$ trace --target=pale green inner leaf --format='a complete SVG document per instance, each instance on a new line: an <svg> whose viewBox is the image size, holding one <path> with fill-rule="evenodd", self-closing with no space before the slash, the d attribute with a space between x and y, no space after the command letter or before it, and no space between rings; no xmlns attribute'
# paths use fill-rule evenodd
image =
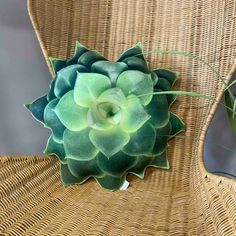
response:
<svg viewBox="0 0 236 236"><path fill-rule="evenodd" d="M65 130L63 138L64 140L64 145L67 159L83 160L83 161L92 159L98 154L98 150L92 143L89 137L90 128L87 128L80 131L74 132L67 129Z"/></svg>
<svg viewBox="0 0 236 236"><path fill-rule="evenodd" d="M92 142L103 154L109 158L110 157L118 152L128 143L130 138L128 134L120 129L119 127L114 127L114 128L104 131L94 130L96 129L91 130L89 135Z"/></svg>
<svg viewBox="0 0 236 236"><path fill-rule="evenodd" d="M105 76L100 74L94 73L78 73L77 78L75 85L74 92L74 99L77 104L84 107L90 107L96 100L101 93L106 90L110 88L111 88L111 83L108 77Z"/></svg>
<svg viewBox="0 0 236 236"><path fill-rule="evenodd" d="M119 75L117 82L117 87L121 88L123 92L126 96L128 96L132 94L138 96L141 101L143 105L147 105L151 100L152 98L153 88L153 84L152 79L150 74L146 74L142 72L134 70L128 70L130 71L125 71Z"/></svg>
<svg viewBox="0 0 236 236"><path fill-rule="evenodd" d="M121 121L121 128L127 132L134 132L138 130L147 120L151 118L151 116L146 113L138 98L134 95L131 95L127 97L127 106L123 113L123 115Z"/></svg>
<svg viewBox="0 0 236 236"><path fill-rule="evenodd" d="M107 102L115 104L121 108L125 108L126 104L126 98L124 94L120 88L112 88L105 91L99 96L98 101L101 102Z"/></svg>
<svg viewBox="0 0 236 236"><path fill-rule="evenodd" d="M88 109L83 107L81 107L75 103L74 98L74 90L71 90L62 97L58 103L55 109L55 111L60 120L65 127L72 131L78 131L84 129L87 125L87 117Z"/></svg>
<svg viewBox="0 0 236 236"><path fill-rule="evenodd" d="M156 138L156 134L155 130L152 125L147 122L144 125L133 134L131 135L129 143L122 149L122 151L131 156L135 156L149 154L152 150L155 143Z"/></svg>

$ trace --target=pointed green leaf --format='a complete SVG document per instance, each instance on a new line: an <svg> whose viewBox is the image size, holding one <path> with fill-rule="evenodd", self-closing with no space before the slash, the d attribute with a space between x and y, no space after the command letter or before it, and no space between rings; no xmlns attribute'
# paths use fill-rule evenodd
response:
<svg viewBox="0 0 236 236"><path fill-rule="evenodd" d="M159 89L165 91L170 91L172 86L171 85L169 81L165 78L158 77L158 80L156 85L155 86L155 87L158 91ZM176 99L177 97L177 95L176 94L168 94L166 95L169 105L170 107Z"/></svg>
<svg viewBox="0 0 236 236"><path fill-rule="evenodd" d="M55 84L56 78L52 80L49 87L50 89L48 94L47 97L48 102L49 102L54 99L57 98L54 92L55 86Z"/></svg>
<svg viewBox="0 0 236 236"><path fill-rule="evenodd" d="M156 127L156 128L165 126L169 121L170 112L169 111L169 106L167 98L167 96L163 94L163 95L154 95L151 101L145 108L146 112L150 115L151 115L149 122L151 122L154 127ZM160 91L162 90L158 90L156 91Z"/></svg>
<svg viewBox="0 0 236 236"><path fill-rule="evenodd" d="M108 175L105 176L101 178L95 177L97 178L95 178L98 183L103 187L111 191L117 190L121 188L120 187L124 184L125 180L125 176L124 176L120 178L115 177Z"/></svg>
<svg viewBox="0 0 236 236"><path fill-rule="evenodd" d="M90 140L89 135L90 130L91 129L87 128L85 129L80 131L74 132L67 129L65 130L63 138L64 140L64 146L66 154L66 157L71 159L80 160L82 161L94 159L95 157L98 153L98 149L94 146Z"/></svg>
<svg viewBox="0 0 236 236"><path fill-rule="evenodd" d="M166 151L164 152L159 155L155 156L150 164L150 166L157 167L163 169L170 169L169 162L167 158L167 153Z"/></svg>
<svg viewBox="0 0 236 236"><path fill-rule="evenodd" d="M145 111L138 98L134 95L131 95L127 97L127 106L123 113L124 113L121 120L121 128L125 131L131 133L136 131L143 126L145 122L151 118L151 116L145 112Z"/></svg>
<svg viewBox="0 0 236 236"><path fill-rule="evenodd" d="M112 88L103 92L98 98L98 102L106 102L114 104L124 109L126 106L126 98L124 94L120 88Z"/></svg>
<svg viewBox="0 0 236 236"><path fill-rule="evenodd" d="M155 87L157 83L159 78L158 77L156 73L152 72L151 71L151 76L153 84L154 88Z"/></svg>
<svg viewBox="0 0 236 236"><path fill-rule="evenodd" d="M92 176L102 177L104 174L98 166L97 163L97 158L91 159L93 160L81 161L68 158L67 159L68 168L70 171L75 177L84 178L86 179Z"/></svg>
<svg viewBox="0 0 236 236"><path fill-rule="evenodd" d="M61 122L55 112L55 108L57 105L59 101L59 99L55 99L48 103L48 104L45 109L44 116L45 123L45 127L47 127L51 129L53 133L54 138L57 142L62 143L63 141L63 135L65 128L65 127Z"/></svg>
<svg viewBox="0 0 236 236"><path fill-rule="evenodd" d="M66 186L74 184L79 184L84 182L89 178L83 177L76 177L72 174L68 168L67 164L63 163L61 163L61 179L63 183L64 186Z"/></svg>
<svg viewBox="0 0 236 236"><path fill-rule="evenodd" d="M55 83L55 87L54 91L55 95L59 98L63 96L66 93L74 88L77 75L78 72L87 72L87 68L81 65L76 64L74 65L68 66L65 68L57 72L56 80Z"/></svg>
<svg viewBox="0 0 236 236"><path fill-rule="evenodd" d="M181 132L185 129L185 125L181 118L176 115L177 114L171 113L170 114L170 122L172 127L171 134L172 137L177 135L177 134Z"/></svg>
<svg viewBox="0 0 236 236"><path fill-rule="evenodd" d="M83 129L88 126L87 125L87 115L88 109L86 108L81 107L75 103L74 98L74 90L71 90L62 97L58 103L55 109L55 111L60 120L64 126L68 129L72 131L78 131Z"/></svg>
<svg viewBox="0 0 236 236"><path fill-rule="evenodd" d="M78 63L83 65L87 67L89 69L91 69L92 64L98 61L102 60L106 60L101 54L96 51L89 51L87 52L86 52L79 57L78 62Z"/></svg>
<svg viewBox="0 0 236 236"><path fill-rule="evenodd" d="M45 107L46 107L48 103L47 98L47 96L42 96L44 97L41 97L37 99L30 104L26 104L25 107L31 112L35 119L39 120L39 121L44 123L44 113Z"/></svg>
<svg viewBox="0 0 236 236"><path fill-rule="evenodd" d="M131 173L142 179L144 178L146 168L148 167L151 162L152 162L153 158L152 156L139 156L138 155L137 160L136 164L128 171Z"/></svg>
<svg viewBox="0 0 236 236"><path fill-rule="evenodd" d="M131 57L129 57L123 60L127 65L130 71L131 70L138 70L143 72L144 73L150 73L150 70L149 69L146 61L142 59L135 56Z"/></svg>
<svg viewBox="0 0 236 236"><path fill-rule="evenodd" d="M178 78L179 77L179 73L177 72L172 71L167 69L161 68L159 68L153 71L157 74L158 77L163 77L167 79L171 85L172 87L173 85Z"/></svg>
<svg viewBox="0 0 236 236"><path fill-rule="evenodd" d="M97 130L105 130L109 129L113 127L112 123L107 119L99 109L98 103L97 105L96 103L89 109L87 117L87 122L89 126L89 127L93 128Z"/></svg>
<svg viewBox="0 0 236 236"><path fill-rule="evenodd" d="M110 78L112 85L115 85L118 77L122 72L128 69L127 65L126 64L122 62L117 62L115 63L108 61L101 60L103 61L98 61L93 64L91 68L91 71L95 73L99 73L104 75Z"/></svg>
<svg viewBox="0 0 236 236"><path fill-rule="evenodd" d="M158 77L158 80L156 85L155 88L165 91L167 91L171 90L171 86L172 87L170 83L166 78Z"/></svg>
<svg viewBox="0 0 236 236"><path fill-rule="evenodd" d="M159 155L165 151L167 147L167 142L170 137L171 129L171 125L169 121L164 127L154 129L156 130L156 138L154 146L152 152L151 152L147 155L151 155L154 156Z"/></svg>
<svg viewBox="0 0 236 236"><path fill-rule="evenodd" d="M77 79L74 90L74 96L75 102L79 105L84 107L88 107L95 102L100 94L104 91L110 88L111 88L111 83L108 77L105 76L100 74L94 73L78 73L77 78Z"/></svg>
<svg viewBox="0 0 236 236"><path fill-rule="evenodd" d="M60 143L56 142L54 138L52 137L54 136L50 136L50 138L48 140L46 147L44 151L44 153L50 155L54 154L55 155L62 161L64 161L65 157L65 153L64 148L62 143Z"/></svg>
<svg viewBox="0 0 236 236"><path fill-rule="evenodd" d="M137 156L150 153L153 149L156 137L156 133L155 130L152 125L147 122L142 126L142 127L133 134L131 135L129 143L122 149L122 151L131 156Z"/></svg>
<svg viewBox="0 0 236 236"><path fill-rule="evenodd" d="M116 177L120 177L124 175L128 169L129 169L136 164L138 158L129 156L122 152L118 152L118 153L109 158L108 158L101 153L98 154L97 163L101 170L110 175Z"/></svg>
<svg viewBox="0 0 236 236"><path fill-rule="evenodd" d="M60 70L65 67L66 67L67 63L66 65L66 60L61 60L56 58L50 57L49 56L49 60L53 69L54 75Z"/></svg>
<svg viewBox="0 0 236 236"><path fill-rule="evenodd" d="M139 58L145 61L145 57L144 57L142 48L142 44L140 42L138 43L131 48L125 51L118 60L118 62L125 60L127 58L132 57L134 56Z"/></svg>
<svg viewBox="0 0 236 236"><path fill-rule="evenodd" d="M79 57L84 54L84 53L89 51L89 49L87 48L79 42L77 40L75 50L73 57L67 61L67 65L71 65L79 63L78 62Z"/></svg>
<svg viewBox="0 0 236 236"><path fill-rule="evenodd" d="M153 87L152 79L150 74L144 74L143 72L132 70L128 70L130 71L125 71L119 75L117 82L117 87L121 88L123 92L126 96L128 96L132 94L138 96L143 105L147 105L151 100L152 99Z"/></svg>
<svg viewBox="0 0 236 236"><path fill-rule="evenodd" d="M118 152L129 142L129 138L130 138L128 134L120 129L119 127L114 127L114 128L107 130L104 131L96 130L95 129L90 131L90 135L89 135L92 142L105 156L109 158Z"/></svg>

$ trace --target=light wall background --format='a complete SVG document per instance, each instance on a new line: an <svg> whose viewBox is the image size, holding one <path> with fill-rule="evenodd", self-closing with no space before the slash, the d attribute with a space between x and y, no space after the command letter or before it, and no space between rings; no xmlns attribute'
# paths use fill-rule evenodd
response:
<svg viewBox="0 0 236 236"><path fill-rule="evenodd" d="M32 101L43 94L47 93L49 84L51 78L33 29L27 11L26 0L0 0L0 155L31 155L42 154L48 138L51 132L46 129L38 122L33 119L28 111L22 105ZM225 109L221 107L218 111L209 130L205 148L205 159L207 167L211 171L219 170L236 175L236 139L229 126L225 113Z"/></svg>

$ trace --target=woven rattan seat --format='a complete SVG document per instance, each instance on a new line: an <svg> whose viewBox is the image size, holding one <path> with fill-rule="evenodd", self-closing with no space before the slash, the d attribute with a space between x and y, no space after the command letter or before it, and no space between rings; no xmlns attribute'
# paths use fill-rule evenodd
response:
<svg viewBox="0 0 236 236"><path fill-rule="evenodd" d="M224 83L205 66L196 60L178 55L166 55L147 54L151 68L164 67L181 72L181 77L176 86L176 90L189 90L215 97L217 102L194 97L180 96L172 109L184 120L187 126L186 132L170 142L169 155L171 168L169 171L149 168L143 181L130 175L131 186L125 191L110 192L102 188L93 180L89 180L85 184L63 187L59 175L59 162L55 157L43 156L8 156L0 158L0 235L29 235L66 235L135 236L156 235L165 236L178 235L209 236L220 235L231 236L236 235L236 181L208 173L203 163L203 147L206 131L223 93ZM49 66L48 56L66 59L71 56L77 39L85 45L102 53L109 59L114 60L126 49L141 41L145 51L160 49L182 50L204 58L220 72L228 82L236 66L234 59L236 52L236 0L75 0L28 0L29 13L45 57Z"/></svg>

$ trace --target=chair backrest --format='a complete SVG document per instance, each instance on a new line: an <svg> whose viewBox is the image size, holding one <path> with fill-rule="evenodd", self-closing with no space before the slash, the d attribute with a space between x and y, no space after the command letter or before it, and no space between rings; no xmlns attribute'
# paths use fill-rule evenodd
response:
<svg viewBox="0 0 236 236"><path fill-rule="evenodd" d="M188 52L204 59L219 71L225 77L236 53L236 42L235 19L236 5L235 0L219 1L211 0L207 1L187 0L73 0L28 0L30 15L46 59L50 67L47 57L67 58L72 56L76 40L91 48L98 50L111 60L115 60L122 51L138 42L142 42L145 51L160 50L178 50ZM205 171L202 158L203 140L208 126L216 107L211 100L183 96L179 96L178 102L174 105L173 110L183 118L188 128L183 138L177 138L173 149L169 151L174 163L172 170L184 172L184 177L189 178L191 173L201 170ZM175 88L179 90L193 91L217 98L218 102L222 95L224 84L207 66L194 59L178 55L158 55L154 53L147 55L151 68L164 67L181 72L181 78Z"/></svg>

